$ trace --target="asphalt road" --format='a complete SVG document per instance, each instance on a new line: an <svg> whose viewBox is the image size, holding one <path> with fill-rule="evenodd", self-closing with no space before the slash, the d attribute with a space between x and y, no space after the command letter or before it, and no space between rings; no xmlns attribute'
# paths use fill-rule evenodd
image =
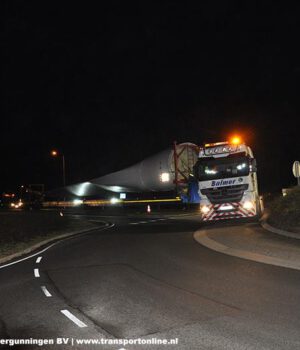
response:
<svg viewBox="0 0 300 350"><path fill-rule="evenodd" d="M300 271L266 265L213 252L197 243L193 238L193 234L202 224L194 217L169 218L150 217L146 219L131 217L124 218L112 217L90 217L91 220L105 220L115 225L61 242L46 251L20 263L0 269L0 339L56 339L60 337L69 338L68 345L55 345L42 348L49 349L197 349L300 349ZM96 340L101 338L112 339L133 338L152 339L169 339L178 338L178 345L147 345L126 346L118 345L75 345L78 339ZM40 349L41 347L31 345L18 348L31 349ZM244 228L250 224L240 224L241 235ZM232 227L228 224L224 229L224 235ZM71 347L70 341L76 342ZM254 231L256 226L251 224Z"/></svg>

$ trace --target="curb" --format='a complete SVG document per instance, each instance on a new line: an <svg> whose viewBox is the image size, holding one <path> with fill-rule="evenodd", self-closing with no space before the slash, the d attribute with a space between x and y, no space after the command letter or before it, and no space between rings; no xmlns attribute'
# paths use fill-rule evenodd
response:
<svg viewBox="0 0 300 350"><path fill-rule="evenodd" d="M16 253L0 258L0 269L2 264L6 263L12 260L31 253L40 248L50 243L74 236L81 234L87 233L98 229L102 227L103 226L99 226L99 227L92 228L83 230L75 231L69 233L63 234L44 240ZM106 222L103 222L105 226L110 225Z"/></svg>
<svg viewBox="0 0 300 350"><path fill-rule="evenodd" d="M260 223L261 225L264 229L282 236L290 238L299 239L300 239L300 234L295 233L291 232L276 228L267 223L267 221L266 220L262 220Z"/></svg>
<svg viewBox="0 0 300 350"><path fill-rule="evenodd" d="M264 229L276 234L281 235L285 237L297 239L300 239L300 233L298 234L294 232L291 232L277 228L274 227L267 223L267 220L269 216L269 211L265 211L265 212L261 219L260 218L260 223L261 225Z"/></svg>
<svg viewBox="0 0 300 350"><path fill-rule="evenodd" d="M250 260L255 262L287 268L298 270L300 270L300 259L296 262L291 261L284 259L269 256L238 249L231 248L208 237L205 231L197 230L193 236L196 241L207 248L223 254L240 258L247 260Z"/></svg>

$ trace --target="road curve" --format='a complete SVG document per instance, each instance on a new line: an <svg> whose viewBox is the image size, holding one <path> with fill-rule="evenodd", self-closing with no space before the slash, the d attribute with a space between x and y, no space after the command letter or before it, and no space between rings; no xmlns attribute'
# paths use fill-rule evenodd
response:
<svg viewBox="0 0 300 350"><path fill-rule="evenodd" d="M36 257L0 270L0 338L46 338L67 337L76 339L123 338L178 338L178 346L125 346L126 349L282 349L300 349L300 324L300 271L268 265L224 255L210 250L200 245L193 239L193 233L202 226L196 217L167 218L151 217L142 220L137 217L123 218L110 218L106 220L116 225L105 232L100 230L62 242ZM69 346L73 349L119 349L123 346L90 346ZM244 224L238 227L243 232ZM60 345L51 348L63 349ZM229 225L224 232L232 229Z"/></svg>

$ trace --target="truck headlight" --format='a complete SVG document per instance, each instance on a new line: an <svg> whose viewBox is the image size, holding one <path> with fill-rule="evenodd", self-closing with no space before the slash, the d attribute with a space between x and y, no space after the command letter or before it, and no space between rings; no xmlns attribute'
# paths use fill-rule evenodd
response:
<svg viewBox="0 0 300 350"><path fill-rule="evenodd" d="M202 205L201 207L200 205L200 209L201 213L205 215L206 214L210 211L209 207L206 205Z"/></svg>
<svg viewBox="0 0 300 350"><path fill-rule="evenodd" d="M250 210L254 208L254 206L253 202L249 201L245 201L243 205L243 208L249 210Z"/></svg>

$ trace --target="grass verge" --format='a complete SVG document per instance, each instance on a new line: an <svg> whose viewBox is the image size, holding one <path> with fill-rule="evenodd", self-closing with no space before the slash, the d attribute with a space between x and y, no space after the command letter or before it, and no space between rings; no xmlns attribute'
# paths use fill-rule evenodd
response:
<svg viewBox="0 0 300 350"><path fill-rule="evenodd" d="M280 197L270 202L268 207L270 212L268 219L268 222L273 226L285 230L300 233L300 186L291 188L287 195L283 197Z"/></svg>
<svg viewBox="0 0 300 350"><path fill-rule="evenodd" d="M40 211L36 212L16 211L14 212L0 212L0 258L4 258L8 256L22 251L38 243L58 236L76 231L92 229L96 227L96 225L85 220L68 216L60 216L58 212L46 212Z"/></svg>

